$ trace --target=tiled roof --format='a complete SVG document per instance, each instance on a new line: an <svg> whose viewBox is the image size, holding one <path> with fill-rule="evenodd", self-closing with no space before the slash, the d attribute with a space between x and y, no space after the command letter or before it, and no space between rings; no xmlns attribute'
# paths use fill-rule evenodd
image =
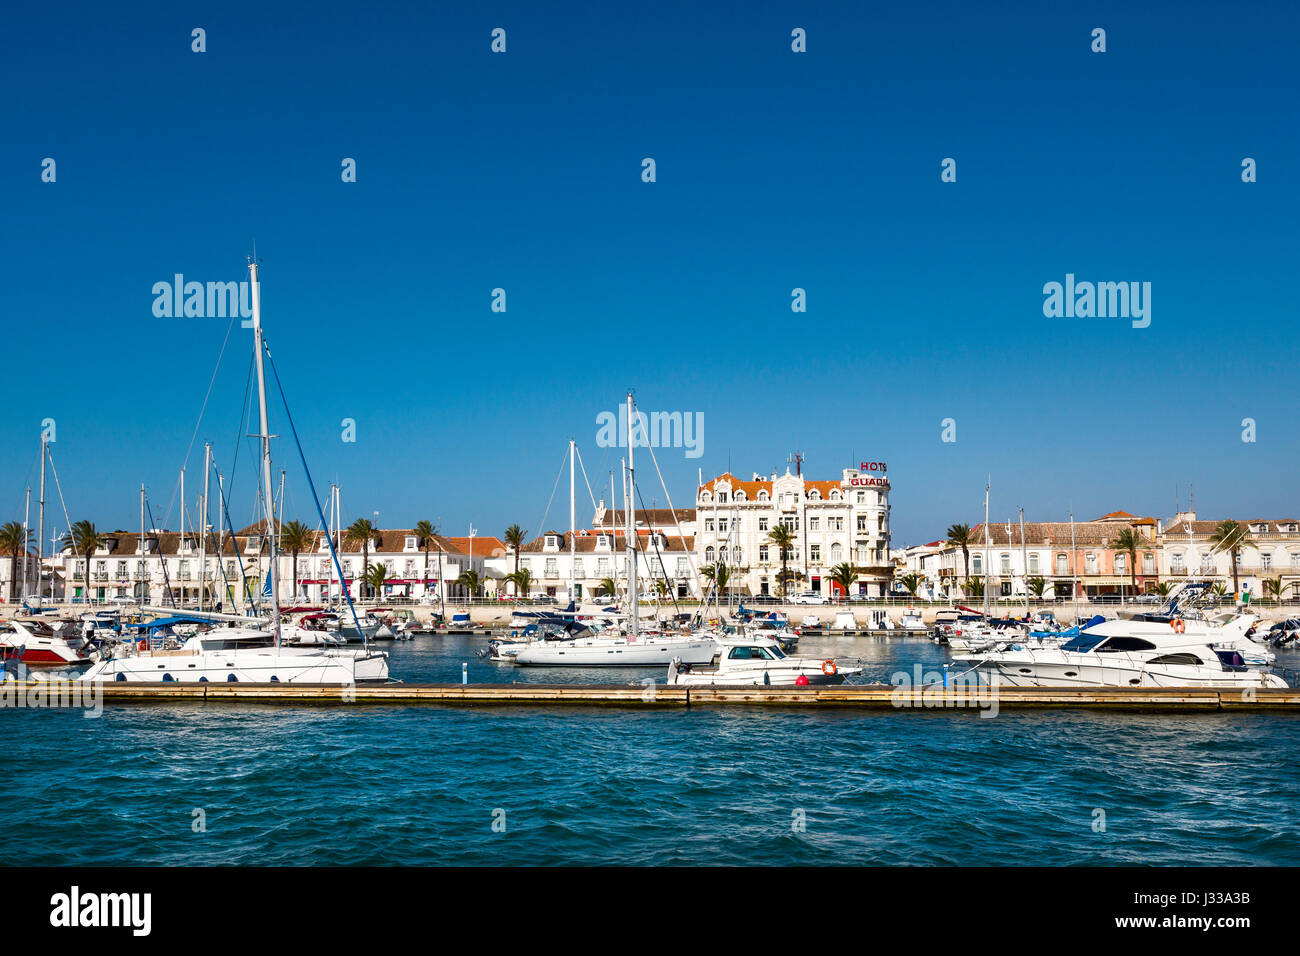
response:
<svg viewBox="0 0 1300 956"><path fill-rule="evenodd" d="M1045 543L1054 548L1069 548L1071 543L1071 522L1026 522L1024 526L1024 538L1026 546L1042 547ZM1093 547L1108 548L1122 527L1113 522L1075 522L1074 527L1074 541L1077 547ZM1012 522L1009 535L1006 523L991 522L989 526L991 546L1008 547L1021 545L1019 522ZM985 542L984 524L980 523L971 528L968 550L975 551L983 547ZM1153 539L1150 546L1156 546Z"/></svg>
<svg viewBox="0 0 1300 956"><path fill-rule="evenodd" d="M583 554L598 552L600 534L610 535L609 531L594 531L589 533L584 530L575 535L574 549L576 553ZM694 536L681 537L664 535L666 543L661 550L668 552L687 552L694 550ZM545 552L545 534L523 545L520 554L558 553L556 551ZM623 551L626 547L626 535L619 531L612 534L613 544L612 548L599 549L600 553L613 553ZM641 550L653 553L655 547L648 542L650 531L642 529L637 533L638 545ZM555 531L547 533L560 537L558 552L569 553L569 534Z"/></svg>

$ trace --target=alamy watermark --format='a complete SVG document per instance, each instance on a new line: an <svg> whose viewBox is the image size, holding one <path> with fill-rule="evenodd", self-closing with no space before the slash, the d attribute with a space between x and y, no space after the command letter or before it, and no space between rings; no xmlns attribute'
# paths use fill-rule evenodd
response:
<svg viewBox="0 0 1300 956"><path fill-rule="evenodd" d="M153 315L158 318L190 317L199 318L223 318L239 316L244 319L252 319L251 287L248 281L210 282L186 281L183 274L175 274L172 281L163 280L153 284ZM244 327L252 327L246 322Z"/></svg>
<svg viewBox="0 0 1300 956"><path fill-rule="evenodd" d="M1066 273L1065 282L1048 281L1041 289L1044 295L1043 316L1050 318L1076 318L1129 318L1133 328L1147 328L1151 322L1151 282L1095 282L1088 281L1076 282L1074 273Z"/></svg>
<svg viewBox="0 0 1300 956"><path fill-rule="evenodd" d="M0 709L11 708L38 709L83 709L83 717L98 718L103 714L103 689L100 683L92 681L66 680L42 680L0 679Z"/></svg>
<svg viewBox="0 0 1300 956"><path fill-rule="evenodd" d="M933 671L925 672L918 662L912 672L898 671L891 676L890 683L896 688L891 696L891 704L897 708L944 709L979 709L981 718L995 718L999 711L999 674L990 672L984 680L974 670L955 675Z"/></svg>
<svg viewBox="0 0 1300 956"><path fill-rule="evenodd" d="M637 411L632 437L633 447L685 448L685 458L698 458L702 456L704 417L702 412L691 412ZM617 412L603 411L596 415L597 434L596 442L599 447L606 448L626 447L628 438L628 420L626 407L620 406Z"/></svg>

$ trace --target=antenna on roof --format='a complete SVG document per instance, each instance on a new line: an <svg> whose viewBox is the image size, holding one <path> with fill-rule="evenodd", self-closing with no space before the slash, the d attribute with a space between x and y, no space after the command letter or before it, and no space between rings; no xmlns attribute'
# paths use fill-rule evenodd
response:
<svg viewBox="0 0 1300 956"><path fill-rule="evenodd" d="M801 465L805 458L802 452L796 451L788 457L787 461L794 464L796 468L796 475L801 477Z"/></svg>

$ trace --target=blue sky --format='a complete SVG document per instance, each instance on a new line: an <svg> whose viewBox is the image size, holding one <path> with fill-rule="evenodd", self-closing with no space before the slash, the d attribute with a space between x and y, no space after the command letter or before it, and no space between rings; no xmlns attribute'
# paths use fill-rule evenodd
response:
<svg viewBox="0 0 1300 956"><path fill-rule="evenodd" d="M1296 516L1296 428L1297 78L1291 57L1298 15L1287 3L1140 13L1123 4L936 5L883 12L861 4L661 3L626 10L579 4L157 5L15 8L0 47L7 71L0 167L0 301L11 360L0 437L2 519L21 518L24 487L35 484L41 420L56 420L55 458L69 511L106 527L136 527L139 484L146 483L159 521L178 527L174 488L229 323L219 318L155 318L151 286L178 273L200 281L241 279L254 240L262 260L264 323L318 484L341 483L346 518L378 512L386 527L439 518L446 533L496 533L513 521L537 532L569 437L577 438L592 481L605 486L621 452L596 447L596 417L634 387L641 409L704 414L704 456L659 450L675 503L691 500L697 471L770 472L799 449L817 478L867 458L890 463L895 544L930 541L955 520L977 521L991 473L994 518L1090 517L1115 509L1166 515L1191 481L1203 517ZM1122 319L1044 319L1042 286L1069 273L1095 281L1151 281L1152 325L1139 331ZM251 350L251 333L235 328L197 436L186 491L193 507L205 438L229 473ZM291 447L278 441L274 456L288 471L287 515L310 518L309 498ZM245 445L232 497L237 524L251 518L256 480ZM566 478L545 524L567 525ZM663 504L663 492L644 468L642 495ZM507 29L507 53L489 52L492 28ZM1258 183L1241 183L1242 157L1258 161ZM940 183L942 158L957 159L957 183ZM791 313L792 288L807 289L808 313ZM807 30L808 53L790 52L792 28ZM1107 29L1107 53L1090 52L1092 28ZM342 158L357 159L357 183L340 182ZM191 53L191 28L207 30L207 53ZM494 287L507 290L507 313L489 311ZM642 157L656 159L657 183L641 182ZM41 183L42 158L57 160L57 182ZM957 420L957 442L940 441L942 419ZM355 443L340 441L344 417L357 421ZM1245 417L1256 420L1257 441L1240 441Z"/></svg>

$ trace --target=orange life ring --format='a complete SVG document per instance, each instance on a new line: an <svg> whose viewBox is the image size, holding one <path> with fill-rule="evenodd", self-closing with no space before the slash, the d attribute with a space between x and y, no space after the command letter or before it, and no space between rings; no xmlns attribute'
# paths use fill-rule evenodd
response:
<svg viewBox="0 0 1300 956"><path fill-rule="evenodd" d="M822 671L824 675L831 676L835 675L837 672L837 666L834 660L828 659L822 662Z"/></svg>
<svg viewBox="0 0 1300 956"><path fill-rule="evenodd" d="M1185 632L1185 623L1182 619L1174 618L1170 623L1171 628L1177 633L1181 634Z"/></svg>

